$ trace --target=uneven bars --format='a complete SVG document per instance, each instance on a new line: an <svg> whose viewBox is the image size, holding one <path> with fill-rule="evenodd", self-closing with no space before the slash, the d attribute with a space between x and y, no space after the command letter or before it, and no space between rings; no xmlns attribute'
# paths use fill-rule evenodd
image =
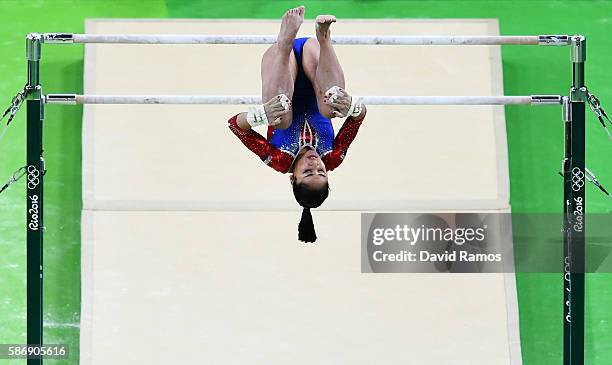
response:
<svg viewBox="0 0 612 365"><path fill-rule="evenodd" d="M88 95L66 94L49 94L44 97L45 104L65 104L69 105L86 104L235 104L261 104L261 97L255 96L205 95ZM530 96L361 96L363 102L367 105L504 105L527 104L551 104L558 105L562 103L562 95L532 95Z"/></svg>
<svg viewBox="0 0 612 365"><path fill-rule="evenodd" d="M340 45L559 45L563 46L572 44L573 37L568 35L505 36L432 36L376 35L372 36L362 35L340 35L332 37L332 43ZM45 44L99 43L130 44L269 44L276 43L277 35L200 35L196 34L188 35L122 34L84 34L62 33L43 33L42 38Z"/></svg>

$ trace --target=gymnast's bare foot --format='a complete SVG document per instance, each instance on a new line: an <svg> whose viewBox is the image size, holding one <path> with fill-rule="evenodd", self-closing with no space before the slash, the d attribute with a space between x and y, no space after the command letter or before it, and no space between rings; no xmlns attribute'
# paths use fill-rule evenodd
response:
<svg viewBox="0 0 612 365"><path fill-rule="evenodd" d="M277 39L277 43L280 49L290 52L293 46L293 42L298 31L300 27L303 22L305 10L305 6L301 6L294 8L290 9L286 12L282 18L281 27Z"/></svg>
<svg viewBox="0 0 612 365"><path fill-rule="evenodd" d="M330 29L331 24L337 20L334 15L318 15L316 18L315 28L316 30L316 36L319 42L320 43L327 42L331 42L330 32L329 27Z"/></svg>

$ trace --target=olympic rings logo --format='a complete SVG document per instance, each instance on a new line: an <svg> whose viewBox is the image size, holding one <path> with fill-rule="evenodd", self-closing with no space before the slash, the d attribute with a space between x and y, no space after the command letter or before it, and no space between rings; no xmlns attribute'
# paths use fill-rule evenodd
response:
<svg viewBox="0 0 612 365"><path fill-rule="evenodd" d="M584 183L584 178L585 176L583 171L578 167L574 167L572 170L572 190L577 192L578 191L584 186L585 182Z"/></svg>
<svg viewBox="0 0 612 365"><path fill-rule="evenodd" d="M40 173L38 169L33 165L29 165L27 168L27 187L30 191L34 189L38 186L40 182L39 177Z"/></svg>

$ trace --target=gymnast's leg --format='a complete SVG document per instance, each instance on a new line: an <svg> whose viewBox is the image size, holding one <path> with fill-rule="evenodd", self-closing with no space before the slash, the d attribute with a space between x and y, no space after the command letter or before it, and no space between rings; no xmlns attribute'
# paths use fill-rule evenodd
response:
<svg viewBox="0 0 612 365"><path fill-rule="evenodd" d="M261 70L262 86L262 98L264 103L280 94L285 94L291 101L294 89L294 84L297 74L297 63L293 51L293 43L296 35L303 21L305 10L303 6L287 10L282 19L281 26L276 43L267 50L262 58ZM285 129L290 126L292 119L292 113L290 112L281 117L281 123L274 128Z"/></svg>
<svg viewBox="0 0 612 365"><path fill-rule="evenodd" d="M337 20L334 15L318 15L315 24L317 41L309 40L305 45L304 50L303 63L305 72L311 81L317 97L317 102L320 113L327 118L333 118L333 109L328 105L323 102L325 97L324 93L334 85L345 89L345 80L343 71L335 53L331 40L330 29L330 25Z"/></svg>

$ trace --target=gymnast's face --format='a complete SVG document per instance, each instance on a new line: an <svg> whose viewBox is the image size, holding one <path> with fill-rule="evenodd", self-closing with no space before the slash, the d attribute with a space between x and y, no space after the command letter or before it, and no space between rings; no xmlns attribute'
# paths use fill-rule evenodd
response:
<svg viewBox="0 0 612 365"><path fill-rule="evenodd" d="M295 180L296 183L301 183L313 188L322 188L327 183L328 179L326 168L319 154L314 149L303 149L298 156L294 166L293 173L290 177L291 181Z"/></svg>

